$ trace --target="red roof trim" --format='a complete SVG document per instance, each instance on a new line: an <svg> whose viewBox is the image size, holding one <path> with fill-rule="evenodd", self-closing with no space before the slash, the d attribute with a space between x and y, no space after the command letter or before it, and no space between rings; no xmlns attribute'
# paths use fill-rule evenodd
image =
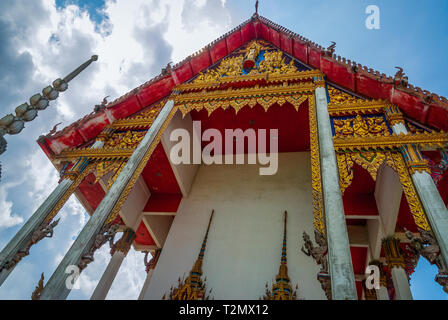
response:
<svg viewBox="0 0 448 320"><path fill-rule="evenodd" d="M203 70L216 62L224 53L223 43L227 44L225 49L228 54L243 44L253 39L260 38L267 40L308 65L321 70L331 82L355 93L374 99L386 99L399 106L406 115L426 125L448 131L448 99L410 85L405 88L394 88L393 78L336 55L324 56L325 49L317 44L263 17L255 15L253 17L216 40L201 50L172 67L171 75L161 74L112 102L108 106L110 113L114 119L124 118L159 100L170 93L171 89L178 83L182 83L190 79L198 72ZM98 113L92 113L70 125L54 135L40 140L41 146L48 155L48 146L53 152L58 153L65 148L78 146L94 138L101 129L101 125L96 125L94 130L85 130L81 133L76 131L90 122L95 123L104 119L104 126L109 123L104 110Z"/></svg>

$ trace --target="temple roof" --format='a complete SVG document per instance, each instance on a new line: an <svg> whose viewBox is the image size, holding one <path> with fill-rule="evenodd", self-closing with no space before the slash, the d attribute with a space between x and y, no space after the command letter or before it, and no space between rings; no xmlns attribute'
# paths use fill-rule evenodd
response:
<svg viewBox="0 0 448 320"><path fill-rule="evenodd" d="M357 95L372 99L383 99L399 106L405 115L423 125L443 130L448 130L448 99L413 86L395 77L387 76L365 66L336 55L331 51L255 13L253 17L175 65L164 69L159 75L108 104L105 109L87 115L51 136L42 137L37 141L48 156L60 153L64 148L81 146L96 137L104 127L115 120L124 118L136 113L169 95L174 87L189 80L246 43L255 39L263 39L313 69L318 69L324 73L327 81Z"/></svg>

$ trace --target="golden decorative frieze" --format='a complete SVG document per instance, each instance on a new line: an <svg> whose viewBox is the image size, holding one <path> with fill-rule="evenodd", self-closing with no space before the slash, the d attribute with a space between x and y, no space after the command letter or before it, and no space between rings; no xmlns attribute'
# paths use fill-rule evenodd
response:
<svg viewBox="0 0 448 320"><path fill-rule="evenodd" d="M367 114L382 113L390 105L387 101L381 100L358 100L355 102L350 101L339 103L329 103L328 106L329 112L331 116L354 115L359 114L363 115Z"/></svg>
<svg viewBox="0 0 448 320"><path fill-rule="evenodd" d="M363 136L389 136L390 134L388 127L383 116L371 117L365 117L365 118L358 114L355 118L341 119L333 119L333 123L336 137Z"/></svg>
<svg viewBox="0 0 448 320"><path fill-rule="evenodd" d="M114 147L112 148L103 148L99 149L83 148L67 149L61 152L61 154L54 156L54 159L62 161L63 160L71 160L76 159L80 157L85 157L91 160L98 160L105 161L109 160L128 159L132 154L135 148L124 148Z"/></svg>
<svg viewBox="0 0 448 320"><path fill-rule="evenodd" d="M352 137L335 137L333 139L335 150L339 152L346 151L385 151L397 149L406 144L414 144L423 147L430 147L443 148L448 146L448 135L444 131L439 133L426 133L410 135L401 134L397 135L393 134L389 136L374 136L370 134L364 136Z"/></svg>
<svg viewBox="0 0 448 320"><path fill-rule="evenodd" d="M282 74L290 74L297 73L299 69L294 65L294 61L292 58L289 64L285 62L286 58L282 51L269 48L260 41L252 41L248 45L243 54L222 59L216 68L211 68L202 73L202 72L193 80L193 84L205 84L218 82L228 77L243 77L261 74L267 74L271 75ZM257 62L261 53L263 55L257 66ZM178 89L182 91L186 86L179 86Z"/></svg>
<svg viewBox="0 0 448 320"><path fill-rule="evenodd" d="M182 94L175 96L174 100L176 105L181 105L187 103L202 102L220 100L228 100L246 98L250 98L266 96L279 96L299 94L310 93L314 92L315 86L312 82L303 82L301 83L296 83L290 84L284 83L280 85L264 86L254 85L256 86L235 89L231 88L223 90L192 92Z"/></svg>
<svg viewBox="0 0 448 320"><path fill-rule="evenodd" d="M313 80L317 76L322 76L322 73L318 70L311 70L309 71L299 71L294 73L282 74L270 74L266 73L260 74L255 74L236 76L228 76L221 78L214 82L200 83L190 83L182 84L176 87L175 90L179 90L180 92L197 91L205 89L218 89L224 84L244 82L250 83L257 82L263 82L267 84L276 83L288 82L293 81L300 81Z"/></svg>
<svg viewBox="0 0 448 320"><path fill-rule="evenodd" d="M319 145L315 101L314 95L309 98L309 112L310 134L310 152L311 158L312 180L313 208L313 221L314 227L319 233L324 235L326 234L325 225L325 214L323 202L323 197L321 173Z"/></svg>
<svg viewBox="0 0 448 320"><path fill-rule="evenodd" d="M299 95L289 95L287 96L282 96L278 97L274 96L265 96L258 98L251 98L245 99L245 98L222 101L208 102L199 102L187 104L180 105L179 109L182 113L183 117L184 116L193 110L199 111L203 109L206 109L209 115L214 111L220 108L225 110L229 107L231 107L238 113L243 107L248 106L252 108L258 104L260 105L267 111L272 105L277 104L281 106L287 102L294 106L297 111L301 104L307 100L307 96Z"/></svg>
<svg viewBox="0 0 448 320"><path fill-rule="evenodd" d="M329 107L332 106L340 105L345 104L351 104L353 105L364 102L364 100L358 98L331 86L328 86L328 91L330 99Z"/></svg>

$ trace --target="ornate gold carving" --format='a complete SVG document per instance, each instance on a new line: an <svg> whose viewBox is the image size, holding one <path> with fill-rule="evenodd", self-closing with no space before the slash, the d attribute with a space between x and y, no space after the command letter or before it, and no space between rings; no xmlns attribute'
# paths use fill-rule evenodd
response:
<svg viewBox="0 0 448 320"><path fill-rule="evenodd" d="M241 98L235 97L223 100L211 101L204 101L185 103L179 105L180 110L184 116L193 110L199 111L202 109L207 109L209 116L214 111L220 108L225 109L231 107L235 109L236 113L244 107L246 106L253 107L257 104L260 104L267 111L269 107L276 103L282 106L286 102L291 103L297 110L300 106L308 97L300 94L296 94L276 96L270 96L266 94L260 94L259 97L243 97Z"/></svg>
<svg viewBox="0 0 448 320"><path fill-rule="evenodd" d="M311 157L312 179L312 183L313 205L314 228L320 233L324 235L326 234L325 225L325 215L323 201L322 181L321 176L320 156L318 136L315 100L314 96L310 96L308 100L309 104L309 112L310 134L310 153Z"/></svg>
<svg viewBox="0 0 448 320"><path fill-rule="evenodd" d="M127 148L136 147L143 138L146 133L146 131L134 131L130 130L130 131L115 133L108 139L104 146L108 148L118 147L121 148Z"/></svg>
<svg viewBox="0 0 448 320"><path fill-rule="evenodd" d="M342 153L338 153L336 154L337 158L339 175L339 179L340 187L342 194L344 193L346 189L350 186L353 179L353 161L351 158L351 154Z"/></svg>
<svg viewBox="0 0 448 320"><path fill-rule="evenodd" d="M178 284L177 288L171 287L170 292L168 296L168 300L208 300L209 298L206 292L205 280L202 280L202 265L208 237L210 227L214 213L214 210L213 210L210 217L206 233L203 240L199 255L193 267L188 276L185 280L178 279ZM162 298L164 301L166 297L164 293Z"/></svg>
<svg viewBox="0 0 448 320"><path fill-rule="evenodd" d="M274 75L279 74L290 74L297 73L298 71L294 64L294 59L288 64L285 63L285 58L282 51L276 50L270 50L257 41L253 41L247 47L245 55L240 55L223 59L215 69L209 69L204 73L200 73L197 78L192 82L195 84L200 84L218 82L223 78L227 77L238 76L245 77L242 69L245 67L251 70L248 75L261 74L270 74ZM265 50L264 59L259 63L258 68L255 68L256 64L256 61L261 50Z"/></svg>
<svg viewBox="0 0 448 320"><path fill-rule="evenodd" d="M381 100L358 100L354 102L349 101L340 103L334 103L330 102L328 106L329 112L331 116L353 115L360 114L364 115L365 114L369 114L382 113L389 105L387 101Z"/></svg>
<svg viewBox="0 0 448 320"><path fill-rule="evenodd" d="M309 81L313 80L317 76L322 76L323 74L318 70L312 70L308 71L299 71L294 73L278 74L255 74L241 75L221 77L217 81L213 82L188 83L182 84L176 87L175 90L182 92L198 91L208 89L216 89L221 88L224 84L251 83L261 83L266 84L290 82L305 81Z"/></svg>
<svg viewBox="0 0 448 320"><path fill-rule="evenodd" d="M356 117L347 119L334 119L333 123L335 131L335 137L361 136L389 136L390 134L389 130L382 116L375 117L371 117L363 118L359 113Z"/></svg>
<svg viewBox="0 0 448 320"><path fill-rule="evenodd" d="M369 172L373 179L376 181L378 171L382 164L385 163L390 167L397 172L405 195L407 200L416 225L423 230L430 230L430 229L427 219L416 191L402 157L400 153L394 152L365 152L363 153L337 153L337 158L339 173L341 191L344 192L351 183L353 179L353 163L357 163Z"/></svg>
<svg viewBox="0 0 448 320"><path fill-rule="evenodd" d="M439 133L428 133L409 135L411 134L406 135L402 134L398 135L382 136L374 136L368 135L363 137L359 136L351 137L334 137L333 142L336 151L375 151L373 150L382 151L397 150L402 146L408 144L414 144L423 147L431 147L442 148L448 146L448 135L444 131Z"/></svg>
<svg viewBox="0 0 448 320"><path fill-rule="evenodd" d="M400 240L396 238L392 237L388 237L390 238L383 239L382 245L385 253L387 263L389 268L391 269L395 267L405 269L405 263L404 258L401 252L400 244Z"/></svg>
<svg viewBox="0 0 448 320"><path fill-rule="evenodd" d="M340 105L343 103L356 104L361 102L362 104L363 100L351 95L333 87L329 86L328 87L328 91L330 98L330 105Z"/></svg>
<svg viewBox="0 0 448 320"><path fill-rule="evenodd" d="M390 153L391 157L387 157L387 164L397 172L399 176L402 187L415 222L418 228L427 231L431 230L426 216L412 180L406 167L402 155L399 153Z"/></svg>
<svg viewBox="0 0 448 320"><path fill-rule="evenodd" d="M268 290L268 283L266 283L266 291L263 300L296 300L297 298L296 290L298 289L298 285L296 285L295 291L292 287L290 283L290 279L288 275L287 260L287 249L286 247L287 243L286 239L287 229L287 213L285 210L284 215L284 228L281 261L279 271L276 277L276 282L272 284L272 290Z"/></svg>
<svg viewBox="0 0 448 320"><path fill-rule="evenodd" d="M406 164L407 167L411 175L417 172L426 172L430 174L431 174L431 171L428 165L428 163L426 159L424 159L419 149L414 145L403 145L401 148L402 153L403 153Z"/></svg>
<svg viewBox="0 0 448 320"><path fill-rule="evenodd" d="M404 121L403 115L400 110L397 106L391 105L392 106L388 106L385 110L385 114L390 125L393 126L396 124L402 124L406 123Z"/></svg>

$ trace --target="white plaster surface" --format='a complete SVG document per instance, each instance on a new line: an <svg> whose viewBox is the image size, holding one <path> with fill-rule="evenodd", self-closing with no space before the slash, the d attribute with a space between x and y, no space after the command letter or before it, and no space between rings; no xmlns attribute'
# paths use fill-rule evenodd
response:
<svg viewBox="0 0 448 320"><path fill-rule="evenodd" d="M270 285L278 272L280 262L283 231L283 211L288 210L287 254L289 275L293 286L299 284L298 297L308 299L326 299L324 294L316 277L319 268L311 257L307 257L300 249L303 243L302 234L304 230L314 239L310 155L307 151L302 153L279 153L279 170L275 176L259 176L259 165L202 165L199 169L188 198L183 199L167 238L158 263L143 299L160 299L172 286L176 285L178 277L187 276L197 258L212 209L215 213L210 230L203 267L204 277L207 277L207 288L213 288L212 298L217 299L258 299L264 294L266 281Z"/></svg>

